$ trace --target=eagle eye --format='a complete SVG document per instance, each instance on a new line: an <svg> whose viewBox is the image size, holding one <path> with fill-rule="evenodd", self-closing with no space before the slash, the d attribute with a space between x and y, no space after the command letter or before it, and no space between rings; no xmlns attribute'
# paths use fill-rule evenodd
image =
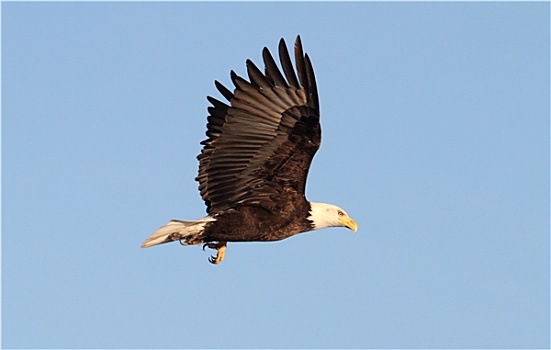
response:
<svg viewBox="0 0 551 350"><path fill-rule="evenodd" d="M338 212L338 216L341 217L343 217L345 215L344 212L343 212L339 210Z"/></svg>

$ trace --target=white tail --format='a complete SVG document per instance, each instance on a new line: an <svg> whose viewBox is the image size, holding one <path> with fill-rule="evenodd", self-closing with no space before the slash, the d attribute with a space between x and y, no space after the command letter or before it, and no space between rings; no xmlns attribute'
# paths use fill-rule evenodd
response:
<svg viewBox="0 0 551 350"><path fill-rule="evenodd" d="M217 220L208 216L195 221L172 220L166 225L161 227L156 231L147 239L142 243L141 248L147 248L156 245L174 241L183 240L182 244L197 244L202 243L201 235L203 232L204 226L209 222Z"/></svg>

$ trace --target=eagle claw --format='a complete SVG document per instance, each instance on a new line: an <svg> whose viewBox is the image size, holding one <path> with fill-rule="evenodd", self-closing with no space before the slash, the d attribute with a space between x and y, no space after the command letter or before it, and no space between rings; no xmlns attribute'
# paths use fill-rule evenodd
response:
<svg viewBox="0 0 551 350"><path fill-rule="evenodd" d="M217 249L217 253L216 256L212 256L208 258L209 262L213 264L219 264L224 259L226 247L226 242L220 242L218 243L207 243L203 244L203 249L204 251L206 246L207 247L211 249Z"/></svg>

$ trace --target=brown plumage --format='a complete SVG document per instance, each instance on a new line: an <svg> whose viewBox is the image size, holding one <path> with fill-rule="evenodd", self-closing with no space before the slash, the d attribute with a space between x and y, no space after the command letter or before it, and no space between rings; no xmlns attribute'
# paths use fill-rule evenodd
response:
<svg viewBox="0 0 551 350"><path fill-rule="evenodd" d="M250 60L246 61L249 82L232 71L230 76L235 88L232 92L217 81L215 85L227 103L212 97L207 97L212 106L208 108L207 139L202 142L203 148L199 157L199 173L196 179L199 183L199 191L206 204L208 216L196 221L185 221L173 220L153 234L141 247L178 240L183 244L202 244L218 250L217 257L210 260L216 264L223 259L226 243L232 241L269 241L280 240L305 231L331 226L345 226L356 231L357 225L342 209L328 204L307 202L305 195L306 178L313 158L320 145L321 135L319 105L316 81L309 57L303 53L300 37L297 37L294 47L296 74L283 38L279 44L279 55L283 74L281 73L268 49L263 49L264 74Z"/></svg>

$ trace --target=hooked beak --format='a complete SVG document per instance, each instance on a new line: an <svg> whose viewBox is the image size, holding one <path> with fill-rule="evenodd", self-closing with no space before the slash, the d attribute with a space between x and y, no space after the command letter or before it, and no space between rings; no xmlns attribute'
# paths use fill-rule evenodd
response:
<svg viewBox="0 0 551 350"><path fill-rule="evenodd" d="M351 218L347 217L349 218L342 219L341 221L343 225L354 232L357 232L358 228L358 224Z"/></svg>

